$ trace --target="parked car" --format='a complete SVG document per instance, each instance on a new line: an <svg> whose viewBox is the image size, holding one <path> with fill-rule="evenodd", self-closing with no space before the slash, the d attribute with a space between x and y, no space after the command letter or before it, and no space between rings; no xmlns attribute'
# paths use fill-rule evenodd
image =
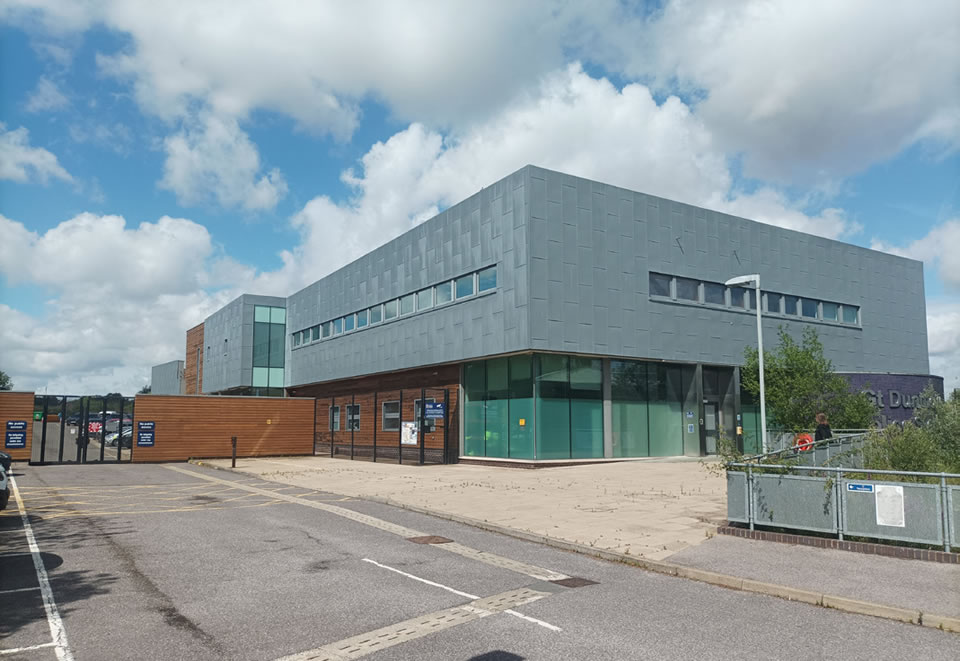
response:
<svg viewBox="0 0 960 661"><path fill-rule="evenodd" d="M77 413L69 415L66 419L66 424L72 426L76 426L80 424L81 419L81 415Z"/></svg>
<svg viewBox="0 0 960 661"><path fill-rule="evenodd" d="M9 473L11 469L11 465L12 457L8 453L0 451L0 465Z"/></svg>
<svg viewBox="0 0 960 661"><path fill-rule="evenodd" d="M133 432L132 426L124 426L121 433L111 432L106 435L105 441L105 445L110 446L117 446L119 442L121 448L131 448Z"/></svg>
<svg viewBox="0 0 960 661"><path fill-rule="evenodd" d="M4 467L0 466L0 510L5 509L8 503L10 494L9 490L7 470Z"/></svg>

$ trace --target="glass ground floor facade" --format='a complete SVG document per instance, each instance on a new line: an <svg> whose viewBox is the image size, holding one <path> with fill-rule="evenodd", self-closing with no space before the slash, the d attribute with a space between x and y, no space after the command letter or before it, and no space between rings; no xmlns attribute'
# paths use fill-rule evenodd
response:
<svg viewBox="0 0 960 661"><path fill-rule="evenodd" d="M463 365L463 456L539 460L563 460L696 455L715 454L718 437L739 438L750 452L756 439L738 437L741 418L738 368L734 367L533 353L474 361Z"/></svg>

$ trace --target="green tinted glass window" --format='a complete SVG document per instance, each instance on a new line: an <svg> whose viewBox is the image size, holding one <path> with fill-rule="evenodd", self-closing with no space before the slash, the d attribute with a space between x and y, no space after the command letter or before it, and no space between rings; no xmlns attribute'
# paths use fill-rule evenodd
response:
<svg viewBox="0 0 960 661"><path fill-rule="evenodd" d="M285 308L276 307L272 307L270 310L270 322L277 324L285 324Z"/></svg>
<svg viewBox="0 0 960 661"><path fill-rule="evenodd" d="M440 284L436 285L435 289L436 297L436 304L439 305L450 302L452 299L452 283L448 281Z"/></svg>
<svg viewBox="0 0 960 661"><path fill-rule="evenodd" d="M496 288L497 284L497 269L495 265L479 272L478 275L478 292L484 292Z"/></svg>
<svg viewBox="0 0 960 661"><path fill-rule="evenodd" d="M254 321L257 322L263 322L270 323L270 308L266 306L254 306L254 310L255 314Z"/></svg>

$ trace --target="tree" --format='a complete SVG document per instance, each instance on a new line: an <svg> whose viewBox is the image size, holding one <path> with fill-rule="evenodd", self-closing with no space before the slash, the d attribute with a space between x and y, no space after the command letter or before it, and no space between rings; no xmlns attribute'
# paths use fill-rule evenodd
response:
<svg viewBox="0 0 960 661"><path fill-rule="evenodd" d="M877 413L875 406L864 393L852 392L847 379L835 373L831 361L825 357L816 330L811 327L804 328L799 345L781 325L778 331L779 344L773 352L764 351L765 392L768 415L777 426L794 433L813 428L816 413L822 412L827 415L832 427L839 429L862 429L870 427ZM745 351L745 365L742 371L742 387L759 398L759 369L758 350L748 346Z"/></svg>
<svg viewBox="0 0 960 661"><path fill-rule="evenodd" d="M150 384L147 384L140 389L137 394L150 394L152 389Z"/></svg>
<svg viewBox="0 0 960 661"><path fill-rule="evenodd" d="M9 376L4 372L0 369L0 391L8 391L13 389L13 383Z"/></svg>

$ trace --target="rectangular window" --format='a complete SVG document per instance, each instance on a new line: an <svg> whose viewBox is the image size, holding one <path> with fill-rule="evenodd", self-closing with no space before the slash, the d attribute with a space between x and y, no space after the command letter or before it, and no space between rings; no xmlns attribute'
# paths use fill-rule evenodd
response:
<svg viewBox="0 0 960 661"><path fill-rule="evenodd" d="M650 295L654 296L671 297L671 282L672 278L670 276L651 272L649 275L649 283Z"/></svg>
<svg viewBox="0 0 960 661"><path fill-rule="evenodd" d="M357 328L362 328L367 326L368 313L366 309L356 313L357 323Z"/></svg>
<svg viewBox="0 0 960 661"><path fill-rule="evenodd" d="M745 309L745 289L738 287L733 287L729 289L730 293L730 303L732 307L740 309Z"/></svg>
<svg viewBox="0 0 960 661"><path fill-rule="evenodd" d="M276 307L272 307L270 310L270 323L285 324L285 308Z"/></svg>
<svg viewBox="0 0 960 661"><path fill-rule="evenodd" d="M332 406L329 410L329 431L340 431L340 406Z"/></svg>
<svg viewBox="0 0 960 661"><path fill-rule="evenodd" d="M858 306L844 305L842 307L842 314L843 322L849 324L858 324Z"/></svg>
<svg viewBox="0 0 960 661"><path fill-rule="evenodd" d="M432 433L435 429L436 419L428 418L424 420L424 429L425 433ZM420 405L421 399L416 399L414 402L414 406L415 424L419 425L421 412ZM435 398L426 398L427 403L435 403Z"/></svg>
<svg viewBox="0 0 960 661"><path fill-rule="evenodd" d="M400 300L400 314L405 315L413 313L415 308L415 299L414 294L410 294L403 296Z"/></svg>
<svg viewBox="0 0 960 661"><path fill-rule="evenodd" d="M450 302L452 299L452 283L448 281L440 284L436 285L435 290L436 305L441 305Z"/></svg>
<svg viewBox="0 0 960 661"><path fill-rule="evenodd" d="M821 303L822 309L822 317L824 320L835 321L839 321L839 306L835 303L823 302Z"/></svg>
<svg viewBox="0 0 960 661"><path fill-rule="evenodd" d="M332 335L333 327L333 322L327 322L322 325L322 338L326 338Z"/></svg>
<svg viewBox="0 0 960 661"><path fill-rule="evenodd" d="M263 322L270 323L270 308L266 306L255 306L255 315L254 322Z"/></svg>
<svg viewBox="0 0 960 661"><path fill-rule="evenodd" d="M801 313L803 317L810 318L817 318L817 301L803 298L805 299L801 299Z"/></svg>
<svg viewBox="0 0 960 661"><path fill-rule="evenodd" d="M301 337L301 332L297 332L292 335L293 341L293 346L296 347L300 345Z"/></svg>
<svg viewBox="0 0 960 661"><path fill-rule="evenodd" d="M757 306L756 303L757 303L756 298L757 294L756 289L751 289L744 292L747 294L746 298L747 300L748 308L755 311Z"/></svg>
<svg viewBox="0 0 960 661"><path fill-rule="evenodd" d="M390 320L396 318L398 314L398 301L395 299L384 304L384 320Z"/></svg>
<svg viewBox="0 0 960 661"><path fill-rule="evenodd" d="M356 404L356 405L346 405L347 417L347 430L360 430L360 405Z"/></svg>
<svg viewBox="0 0 960 661"><path fill-rule="evenodd" d="M433 307L433 290L430 288L417 292L417 310L423 310L428 309Z"/></svg>
<svg viewBox="0 0 960 661"><path fill-rule="evenodd" d="M282 388L284 385L284 368L274 368L272 367L268 369L268 381L269 379L268 387L275 388Z"/></svg>
<svg viewBox="0 0 960 661"><path fill-rule="evenodd" d="M316 341L320 339L321 335L320 326L318 325L313 327L312 332L312 341Z"/></svg>
<svg viewBox="0 0 960 661"><path fill-rule="evenodd" d="M764 311L772 313L781 313L781 296L778 294L770 292L765 292L765 306Z"/></svg>
<svg viewBox="0 0 960 661"><path fill-rule="evenodd" d="M474 278L473 273L469 275L460 277L456 281L456 298L459 299L473 295L474 291Z"/></svg>
<svg viewBox="0 0 960 661"><path fill-rule="evenodd" d="M706 303L718 305L725 305L725 294L726 288L722 285L714 283L704 283L704 300Z"/></svg>
<svg viewBox="0 0 960 661"><path fill-rule="evenodd" d="M269 378L269 368L265 367L254 367L252 374L252 387L267 387Z"/></svg>
<svg viewBox="0 0 960 661"><path fill-rule="evenodd" d="M370 324L375 324L381 322L383 317L383 309L381 305L377 305L369 308L369 314Z"/></svg>
<svg viewBox="0 0 960 661"><path fill-rule="evenodd" d="M784 303L784 314L791 315L795 316L799 314L798 309L799 301L799 297L786 295L783 297Z"/></svg>
<svg viewBox="0 0 960 661"><path fill-rule="evenodd" d="M385 401L382 405L382 431L400 431L400 405L399 401Z"/></svg>
<svg viewBox="0 0 960 661"><path fill-rule="evenodd" d="M339 318L333 321L333 330L334 336L343 332L343 318Z"/></svg>
<svg viewBox="0 0 960 661"><path fill-rule="evenodd" d="M479 272L478 277L478 292L484 292L496 288L497 284L497 269L495 265Z"/></svg>
<svg viewBox="0 0 960 661"><path fill-rule="evenodd" d="M677 277L676 282L677 299L684 300L699 302L699 281L687 278Z"/></svg>
<svg viewBox="0 0 960 661"><path fill-rule="evenodd" d="M344 317L344 332L351 331L354 329L355 323L355 319L353 313Z"/></svg>

